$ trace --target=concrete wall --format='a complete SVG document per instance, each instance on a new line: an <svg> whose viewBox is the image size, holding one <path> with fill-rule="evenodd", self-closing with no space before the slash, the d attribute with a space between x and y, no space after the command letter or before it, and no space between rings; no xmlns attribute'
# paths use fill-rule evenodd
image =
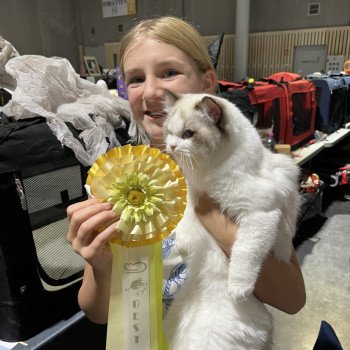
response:
<svg viewBox="0 0 350 350"><path fill-rule="evenodd" d="M122 35L135 20L160 15L171 15L190 18L202 35L216 35L222 32L232 34L235 30L235 0L136 0L137 15L106 18L102 18L102 6L100 0L0 0L0 35L13 44L20 54L37 54L47 56L59 56L67 58L75 68L79 70L78 45L86 46L86 54L94 53L103 66L103 43L108 42L119 41ZM349 26L350 10L350 0L251 0L250 25L250 32L272 31L334 26ZM319 16L306 16L309 2L321 2L321 12Z"/></svg>
<svg viewBox="0 0 350 350"><path fill-rule="evenodd" d="M325 27L342 26L346 26L350 25L350 0L251 0L250 13L250 32L256 32L275 31ZM317 16L308 16L308 11L309 3L320 3L320 14Z"/></svg>
<svg viewBox="0 0 350 350"><path fill-rule="evenodd" d="M78 67L78 23L75 1L69 0L0 0L0 35L12 44L17 50L22 55L28 54L41 55L48 57L56 56L68 58L74 68Z"/></svg>
<svg viewBox="0 0 350 350"><path fill-rule="evenodd" d="M76 0L77 6L77 10L80 14L82 39L82 44L85 46L97 46L102 45L106 42L112 42L119 41L123 34L134 21L145 18L169 14L182 17L184 13L182 0L156 0L150 1L140 0L136 1L137 15L133 16L122 16L106 18L102 18L102 8L101 1L95 0Z"/></svg>

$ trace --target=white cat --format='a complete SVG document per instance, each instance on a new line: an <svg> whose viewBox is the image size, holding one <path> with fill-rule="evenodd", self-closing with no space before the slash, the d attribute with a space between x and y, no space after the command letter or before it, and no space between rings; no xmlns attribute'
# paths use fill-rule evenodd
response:
<svg viewBox="0 0 350 350"><path fill-rule="evenodd" d="M188 184L188 205L183 218L176 230L176 245L188 268L188 276L164 320L164 329L171 350L209 349L214 350L269 349L271 345L272 327L271 316L263 304L256 299L252 293L263 262L270 253L284 261L289 261L299 208L298 178L299 172L298 166L286 155L274 154L264 147L256 130L241 112L230 102L221 98L205 94L174 95L169 93L165 109L168 115L165 125L167 151L172 154L182 169ZM197 218L193 209L198 197L204 192L216 201L229 218L233 218L238 226L237 236L231 251L231 260L227 257L210 234L206 231Z"/></svg>

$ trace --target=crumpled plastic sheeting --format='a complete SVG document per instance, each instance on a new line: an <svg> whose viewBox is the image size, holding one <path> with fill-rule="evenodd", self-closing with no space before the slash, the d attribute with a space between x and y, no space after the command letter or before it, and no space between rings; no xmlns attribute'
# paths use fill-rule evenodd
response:
<svg viewBox="0 0 350 350"><path fill-rule="evenodd" d="M10 59L5 66L6 72L16 80L17 86L13 93L12 98L2 109L6 115L19 119L40 116L45 117L48 125L61 144L71 148L74 152L77 159L84 165L91 166L98 157L109 149L121 145L115 135L114 129L127 127L121 116L131 119L131 113L128 101L110 94L105 88L80 78L67 59L56 57L48 58L36 55L24 55ZM69 122L77 129L82 131L79 137L84 141L85 147L74 137L65 122ZM109 139L110 145L105 139Z"/></svg>
<svg viewBox="0 0 350 350"><path fill-rule="evenodd" d="M12 90L14 90L16 86L16 80L5 71L5 65L10 59L15 57L19 55L17 51L12 45L12 44L7 41L2 37L0 35L0 87L3 87Z"/></svg>

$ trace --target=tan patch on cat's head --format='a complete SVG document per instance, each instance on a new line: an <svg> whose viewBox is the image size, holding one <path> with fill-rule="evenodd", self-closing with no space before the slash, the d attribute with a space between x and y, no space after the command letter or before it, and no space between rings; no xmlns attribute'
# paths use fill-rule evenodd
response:
<svg viewBox="0 0 350 350"><path fill-rule="evenodd" d="M178 146L181 150L181 147L186 148L194 157L203 157L208 158L209 155L217 151L220 146L221 133L218 127L202 108L195 108L201 103L202 95L185 95L176 102L166 122L166 130L172 134L178 136ZM194 131L193 136L189 138L182 137L187 130Z"/></svg>

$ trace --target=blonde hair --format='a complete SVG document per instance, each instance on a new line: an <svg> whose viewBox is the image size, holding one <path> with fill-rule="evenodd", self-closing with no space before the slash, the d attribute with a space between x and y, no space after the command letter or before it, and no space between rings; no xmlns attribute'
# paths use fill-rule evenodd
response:
<svg viewBox="0 0 350 350"><path fill-rule="evenodd" d="M197 30L193 26L182 19L170 16L160 17L160 18L144 20L140 22L124 35L121 42L120 49L120 68L123 75L123 64L127 50L134 45L141 42L145 38L150 38L156 41L172 45L186 53L196 64L200 72L204 73L209 69L215 70L202 38Z"/></svg>

